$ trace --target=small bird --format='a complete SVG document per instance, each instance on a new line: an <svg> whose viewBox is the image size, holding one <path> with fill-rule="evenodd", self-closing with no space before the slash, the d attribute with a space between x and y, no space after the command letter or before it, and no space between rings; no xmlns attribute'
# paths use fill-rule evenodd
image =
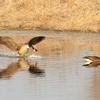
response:
<svg viewBox="0 0 100 100"><path fill-rule="evenodd" d="M38 36L33 38L29 40L29 42L22 45L17 45L19 44L15 42L11 37L5 36L0 36L0 44L7 46L10 50L17 51L19 55L19 56L24 57L27 52L28 52L29 48L31 48L35 51L37 51L36 47L35 49L34 46L34 45L40 42L45 39L45 36Z"/></svg>

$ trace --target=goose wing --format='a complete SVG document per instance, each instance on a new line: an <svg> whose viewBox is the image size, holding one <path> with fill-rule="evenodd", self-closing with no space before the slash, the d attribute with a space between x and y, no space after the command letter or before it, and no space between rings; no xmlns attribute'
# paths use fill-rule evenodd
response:
<svg viewBox="0 0 100 100"><path fill-rule="evenodd" d="M30 47L33 45L34 45L40 42L45 39L45 36L38 36L33 38L28 42L30 43L28 43Z"/></svg>
<svg viewBox="0 0 100 100"><path fill-rule="evenodd" d="M0 44L4 45L10 49L14 51L17 51L20 46L11 38L10 37L6 37L0 36Z"/></svg>

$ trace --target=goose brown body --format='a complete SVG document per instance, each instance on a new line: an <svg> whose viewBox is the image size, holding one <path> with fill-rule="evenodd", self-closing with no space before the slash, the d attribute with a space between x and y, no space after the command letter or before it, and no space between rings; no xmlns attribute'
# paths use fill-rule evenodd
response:
<svg viewBox="0 0 100 100"><path fill-rule="evenodd" d="M18 50L18 54L21 56L24 56L28 51L28 47L29 49L28 45L25 45L21 46L22 47Z"/></svg>

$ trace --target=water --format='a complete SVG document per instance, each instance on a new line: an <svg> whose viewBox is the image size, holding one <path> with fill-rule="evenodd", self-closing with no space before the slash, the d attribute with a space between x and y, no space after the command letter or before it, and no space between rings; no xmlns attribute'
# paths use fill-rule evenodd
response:
<svg viewBox="0 0 100 100"><path fill-rule="evenodd" d="M69 43L67 47L65 44L66 47L62 49L59 49L60 45L59 47L57 44L58 48L58 49L54 49L50 51L43 53L45 52L41 52L39 53L43 56L39 58L22 59L5 57L0 57L0 68L3 69L9 68L2 74L2 76L0 80L0 99L3 100L54 100L100 100L100 67L92 67L90 68L82 65L86 62L83 60L83 56L94 55L100 56L99 50L100 48L100 34L80 33L69 33L71 34L64 33L60 33L57 36L55 32L56 39L57 38L61 37L62 39L65 38L66 43ZM30 64L34 66L32 67L36 67L40 69L41 73L30 72L29 69ZM52 33L48 34L44 33L44 35L46 35L49 37L53 37ZM29 66L27 67L22 67L24 66ZM20 64L20 68L19 65L16 64ZM34 65L37 64L37 66Z"/></svg>

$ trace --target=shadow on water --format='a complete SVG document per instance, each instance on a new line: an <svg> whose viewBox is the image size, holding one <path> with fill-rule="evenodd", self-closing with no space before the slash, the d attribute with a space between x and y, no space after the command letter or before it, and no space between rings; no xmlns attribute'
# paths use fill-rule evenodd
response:
<svg viewBox="0 0 100 100"><path fill-rule="evenodd" d="M28 72L35 75L36 76L43 76L44 72L44 70L39 68L36 61L35 61L33 65L32 63L32 65L28 62L29 61L24 58L19 58L18 61L14 62L12 62L7 66L8 67L4 69L0 69L0 78L7 79L9 79L13 76L15 76L13 75L19 71L24 71L28 70ZM9 56L5 56L3 57L7 57Z"/></svg>

